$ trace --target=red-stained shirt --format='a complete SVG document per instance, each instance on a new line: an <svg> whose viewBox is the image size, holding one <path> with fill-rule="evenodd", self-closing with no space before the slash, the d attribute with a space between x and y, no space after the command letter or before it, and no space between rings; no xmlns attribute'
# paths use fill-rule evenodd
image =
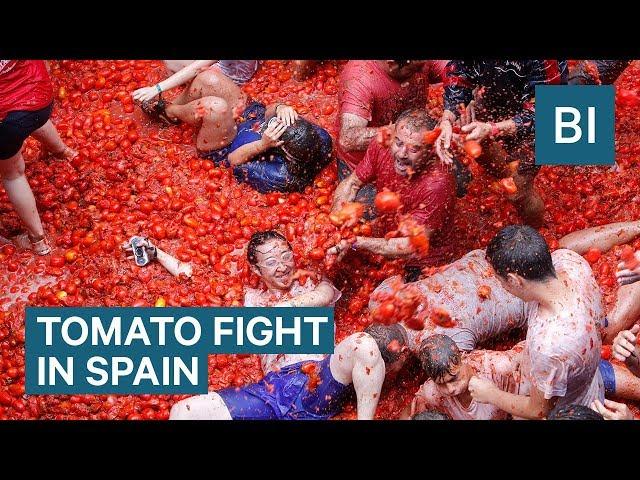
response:
<svg viewBox="0 0 640 480"><path fill-rule="evenodd" d="M437 160L424 171L409 178L399 175L395 170L393 157L389 148L383 147L374 139L370 144L362 161L356 166L355 173L362 183L375 183L377 190L381 191L386 188L398 194L401 200L402 206L396 213L379 215L375 224L376 234L381 236L397 228L400 215L408 214L420 224L434 230L430 240L429 254L423 258L409 260L409 264L424 266L440 265L449 261L451 254L451 241L449 235L452 224L451 218L455 204L455 180L451 171Z"/></svg>
<svg viewBox="0 0 640 480"><path fill-rule="evenodd" d="M51 103L53 99L53 90L51 81L43 60L0 60L0 120L4 119L10 111L34 111L42 109Z"/></svg>
<svg viewBox="0 0 640 480"><path fill-rule="evenodd" d="M394 122L398 115L408 108L425 108L427 104L429 83L441 83L445 76L446 60L432 60L425 62L423 70L415 74L407 81L401 82L390 77L377 61L349 61L344 67L340 75L339 98L339 105L340 111L337 117L337 130L340 131L342 114L347 113L354 114L367 120L370 127L378 127ZM364 155L364 150L347 152L337 145L338 156L353 168L361 161Z"/></svg>

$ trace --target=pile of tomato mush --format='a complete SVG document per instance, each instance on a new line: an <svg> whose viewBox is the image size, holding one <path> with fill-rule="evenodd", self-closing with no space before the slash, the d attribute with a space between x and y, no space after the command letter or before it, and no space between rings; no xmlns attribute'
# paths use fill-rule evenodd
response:
<svg viewBox="0 0 640 480"><path fill-rule="evenodd" d="M337 341L365 327L371 320L367 307L370 294L380 281L401 271L400 264L371 255L352 255L345 270L325 262L325 250L343 238L370 231L370 224L343 227L329 217L332 195L337 183L335 162L328 166L303 193L262 195L235 181L229 170L197 157L193 129L185 124L163 128L149 121L131 99L131 91L163 79L167 72L160 61L58 61L50 63L56 98L52 119L64 141L81 153L71 162L60 162L44 154L36 140L28 139L23 150L29 180L54 251L44 258L0 240L0 386L0 419L168 419L170 407L184 396L166 395L70 395L25 396L24 381L25 306L241 306L244 285L256 285L258 279L250 272L244 254L247 241L254 232L277 227L293 245L298 267L327 273L344 293L336 308ZM547 206L545 237L554 248L561 236L576 230L615 221L640 219L639 179L640 145L638 138L640 71L635 62L617 83L616 135L617 171L607 167L544 167L536 180ZM336 137L337 91L338 74L343 62L324 62L311 78L300 83L292 78L292 66L287 61L266 61L244 89L252 97L265 103L286 102ZM459 255L484 246L501 227L520 221L502 189L470 159L474 179L466 196L457 202L452 240ZM140 269L121 252L121 244L134 235L144 235L181 260L193 264L193 278L174 277L156 263ZM208 367L211 390L258 381L263 375L256 355L210 355ZM409 400L421 379L414 365L409 365L392 385L385 386L376 416L393 419ZM587 256L610 307L616 294L615 269L622 246L607 252ZM8 240L24 230L0 186L0 235ZM429 110L440 115L442 87L431 88ZM340 418L355 418L354 405L348 405ZM515 340L509 337L492 348L507 348Z"/></svg>

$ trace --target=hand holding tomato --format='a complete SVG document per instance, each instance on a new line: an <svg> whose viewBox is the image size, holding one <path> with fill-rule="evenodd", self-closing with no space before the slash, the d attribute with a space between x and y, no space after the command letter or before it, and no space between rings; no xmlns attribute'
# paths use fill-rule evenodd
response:
<svg viewBox="0 0 640 480"><path fill-rule="evenodd" d="M344 256L349 250L351 246L351 242L345 239L344 239L334 246L327 249L326 253L328 256L335 255L336 257L335 261L337 262L341 261Z"/></svg>
<svg viewBox="0 0 640 480"><path fill-rule="evenodd" d="M132 96L134 100L138 101L143 102L150 100L154 98L158 95L159 91L154 85L150 87L146 87L140 88L132 92Z"/></svg>

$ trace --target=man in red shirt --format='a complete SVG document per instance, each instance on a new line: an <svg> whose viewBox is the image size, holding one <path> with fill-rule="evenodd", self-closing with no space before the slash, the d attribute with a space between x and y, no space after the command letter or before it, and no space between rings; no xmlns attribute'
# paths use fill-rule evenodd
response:
<svg viewBox="0 0 640 480"><path fill-rule="evenodd" d="M371 139L376 136L381 127L393 129L393 122L400 113L408 109L425 108L427 104L429 83L442 83L445 73L446 60L413 61L401 60L352 60L345 65L340 75L338 98L340 111L337 119L339 135L337 147L339 181L348 177L363 158ZM376 192L373 185L368 185L359 192L357 199L366 205L371 205Z"/></svg>
<svg viewBox="0 0 640 480"><path fill-rule="evenodd" d="M31 134L41 142L48 152L61 159L71 159L78 153L64 144L49 118L51 114L53 101L53 91L50 78L43 60L0 60L0 176L7 194L17 213L26 226L33 250L40 255L48 254L51 250L45 238L42 224L37 211L35 199L25 175L25 166L21 151L24 140Z"/></svg>
<svg viewBox="0 0 640 480"><path fill-rule="evenodd" d="M333 205L333 213L339 212L345 203L354 200L363 185L373 183L378 190L386 188L399 195L401 207L393 213L386 213L377 218L375 226L380 238L358 236L352 246L345 240L328 250L327 254L342 256L349 247L359 250L366 250L388 257L409 257L408 266L421 267L445 263L452 258L446 240L455 201L455 180L449 169L441 163L430 146L424 143L424 134L433 129L436 123L423 109L403 111L395 123L394 134L389 147L383 146L376 140L371 141L364 157L353 173L340 183L336 190ZM407 219L416 224L429 239L428 255L418 255L408 236L385 239L385 234L398 228L399 222Z"/></svg>

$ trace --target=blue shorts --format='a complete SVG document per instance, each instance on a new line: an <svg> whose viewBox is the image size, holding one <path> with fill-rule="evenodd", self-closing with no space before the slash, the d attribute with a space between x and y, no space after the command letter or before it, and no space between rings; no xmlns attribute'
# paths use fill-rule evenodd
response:
<svg viewBox="0 0 640 480"><path fill-rule="evenodd" d="M302 191L312 181L316 174L330 162L332 150L332 139L327 131L316 125L316 129L322 140L322 148L320 156L315 164L311 166L312 170L306 175L297 175L293 173L282 151L277 148L270 149L255 160L233 167L234 176L238 182L246 183L259 192L264 193L275 191L283 192ZM236 136L229 146L208 153L204 156L213 160L215 164L229 166L228 155L243 145L257 141L262 137L259 130L265 120L266 106L257 102L253 102L245 110L242 115L242 120L238 123Z"/></svg>
<svg viewBox="0 0 640 480"><path fill-rule="evenodd" d="M603 379L604 386L605 390L605 396L615 395L616 390L615 373L612 365L610 361L605 360L601 360L599 366L600 372Z"/></svg>
<svg viewBox="0 0 640 480"><path fill-rule="evenodd" d="M325 420L341 412L345 402L349 399L353 391L353 385L344 385L336 381L330 373L330 354L323 361L302 362L287 366L276 372L270 372L259 382L242 387L231 387L218 391L234 420ZM307 386L310 377L301 371L302 366L311 363L315 364L320 383L311 391Z"/></svg>

